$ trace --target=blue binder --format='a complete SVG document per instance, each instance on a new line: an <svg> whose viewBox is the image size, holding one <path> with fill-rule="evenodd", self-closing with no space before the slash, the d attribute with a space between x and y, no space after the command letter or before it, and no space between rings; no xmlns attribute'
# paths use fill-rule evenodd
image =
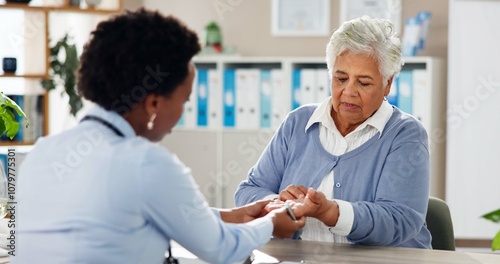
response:
<svg viewBox="0 0 500 264"><path fill-rule="evenodd" d="M208 88L209 90L208 83L208 70L204 69L199 69L198 74L197 93L198 97L197 104L198 102L197 119L197 125L199 126L206 127L208 124L208 93L209 95Z"/></svg>
<svg viewBox="0 0 500 264"><path fill-rule="evenodd" d="M235 127L235 100L236 96L235 85L235 69L226 69L224 72L223 106L223 123L225 127Z"/></svg>
<svg viewBox="0 0 500 264"><path fill-rule="evenodd" d="M393 81L391 87L390 93L386 96L388 103L394 106L398 107L398 91L399 81L399 77L397 74L395 77L394 75Z"/></svg>
<svg viewBox="0 0 500 264"><path fill-rule="evenodd" d="M398 90L398 108L407 113L412 115L413 105L413 75L411 70L402 70L399 75Z"/></svg>
<svg viewBox="0 0 500 264"><path fill-rule="evenodd" d="M291 102L291 106L292 110L296 109L297 108L301 105L300 99L301 81L301 70L299 69L294 69L292 73L292 91L291 98L292 98Z"/></svg>
<svg viewBox="0 0 500 264"><path fill-rule="evenodd" d="M272 93L271 78L271 74L270 70L261 70L260 87L260 93L261 101L260 109L261 107L260 115L261 113L260 122L260 126L263 128L271 128L271 120L272 110L271 101Z"/></svg>

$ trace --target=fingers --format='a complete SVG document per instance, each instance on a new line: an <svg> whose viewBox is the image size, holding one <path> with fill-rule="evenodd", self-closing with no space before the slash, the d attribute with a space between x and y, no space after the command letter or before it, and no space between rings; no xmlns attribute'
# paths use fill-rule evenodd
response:
<svg viewBox="0 0 500 264"><path fill-rule="evenodd" d="M266 205L264 209L265 210L269 212L274 210L279 209L284 206L284 202L279 200L277 200L272 202L271 202Z"/></svg>
<svg viewBox="0 0 500 264"><path fill-rule="evenodd" d="M297 186L293 185L288 185L285 189L281 191L279 195L279 199L283 201L289 200L293 200L302 199L306 196L307 192L307 188L301 185Z"/></svg>
<svg viewBox="0 0 500 264"><path fill-rule="evenodd" d="M310 188L307 190L307 194L306 199L315 204L319 204L323 201L320 200L325 196L320 192L319 192L312 188ZM320 196L323 195L323 197Z"/></svg>

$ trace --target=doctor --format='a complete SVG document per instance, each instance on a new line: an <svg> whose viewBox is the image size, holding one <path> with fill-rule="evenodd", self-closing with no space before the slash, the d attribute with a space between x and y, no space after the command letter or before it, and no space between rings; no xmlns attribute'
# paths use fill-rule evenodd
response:
<svg viewBox="0 0 500 264"><path fill-rule="evenodd" d="M293 221L282 208L267 214L264 208L270 201L260 201L238 208L223 210L211 209L195 184L190 170L171 152L155 144L170 132L181 116L184 103L188 100L196 70L191 59L200 49L196 34L175 18L142 9L135 12L127 12L100 23L92 34L84 49L78 74L78 89L83 96L96 104L77 126L59 134L40 139L24 162L19 176L18 205L17 253L12 263L162 263L171 238L202 259L211 263L231 263L245 258L255 249L268 242L272 235L279 237L289 237L305 224L305 217Z"/></svg>

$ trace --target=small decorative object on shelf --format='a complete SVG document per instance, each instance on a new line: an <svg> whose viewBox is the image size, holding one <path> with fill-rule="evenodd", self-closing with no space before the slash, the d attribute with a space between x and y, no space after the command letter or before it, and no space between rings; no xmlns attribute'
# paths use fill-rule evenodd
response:
<svg viewBox="0 0 500 264"><path fill-rule="evenodd" d="M101 3L101 0L85 0L85 1L87 4L89 8L97 8L95 7Z"/></svg>
<svg viewBox="0 0 500 264"><path fill-rule="evenodd" d="M222 37L221 30L219 26L216 22L210 22L205 28L205 49L211 49L216 53L222 53L223 48L222 47Z"/></svg>
<svg viewBox="0 0 500 264"><path fill-rule="evenodd" d="M5 73L15 73L17 69L17 62L16 58L6 57L2 59L2 68Z"/></svg>
<svg viewBox="0 0 500 264"><path fill-rule="evenodd" d="M76 72L78 65L78 57L76 47L75 45L70 43L71 38L67 33L62 39L57 42L54 46L50 48L50 53L49 62L50 60L49 78L41 82L43 88L50 91L56 88L58 84L63 85L65 91L69 98L70 112L74 117L82 107L82 99L78 94L76 88Z"/></svg>
<svg viewBox="0 0 500 264"><path fill-rule="evenodd" d="M80 7L80 0L69 0L69 5L75 7Z"/></svg>

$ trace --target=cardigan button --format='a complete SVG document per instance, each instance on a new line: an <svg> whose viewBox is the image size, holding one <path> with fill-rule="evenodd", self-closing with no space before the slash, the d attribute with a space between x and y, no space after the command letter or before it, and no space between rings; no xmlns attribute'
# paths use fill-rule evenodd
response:
<svg viewBox="0 0 500 264"><path fill-rule="evenodd" d="M337 183L334 185L338 188L340 188L341 187L341 183Z"/></svg>

